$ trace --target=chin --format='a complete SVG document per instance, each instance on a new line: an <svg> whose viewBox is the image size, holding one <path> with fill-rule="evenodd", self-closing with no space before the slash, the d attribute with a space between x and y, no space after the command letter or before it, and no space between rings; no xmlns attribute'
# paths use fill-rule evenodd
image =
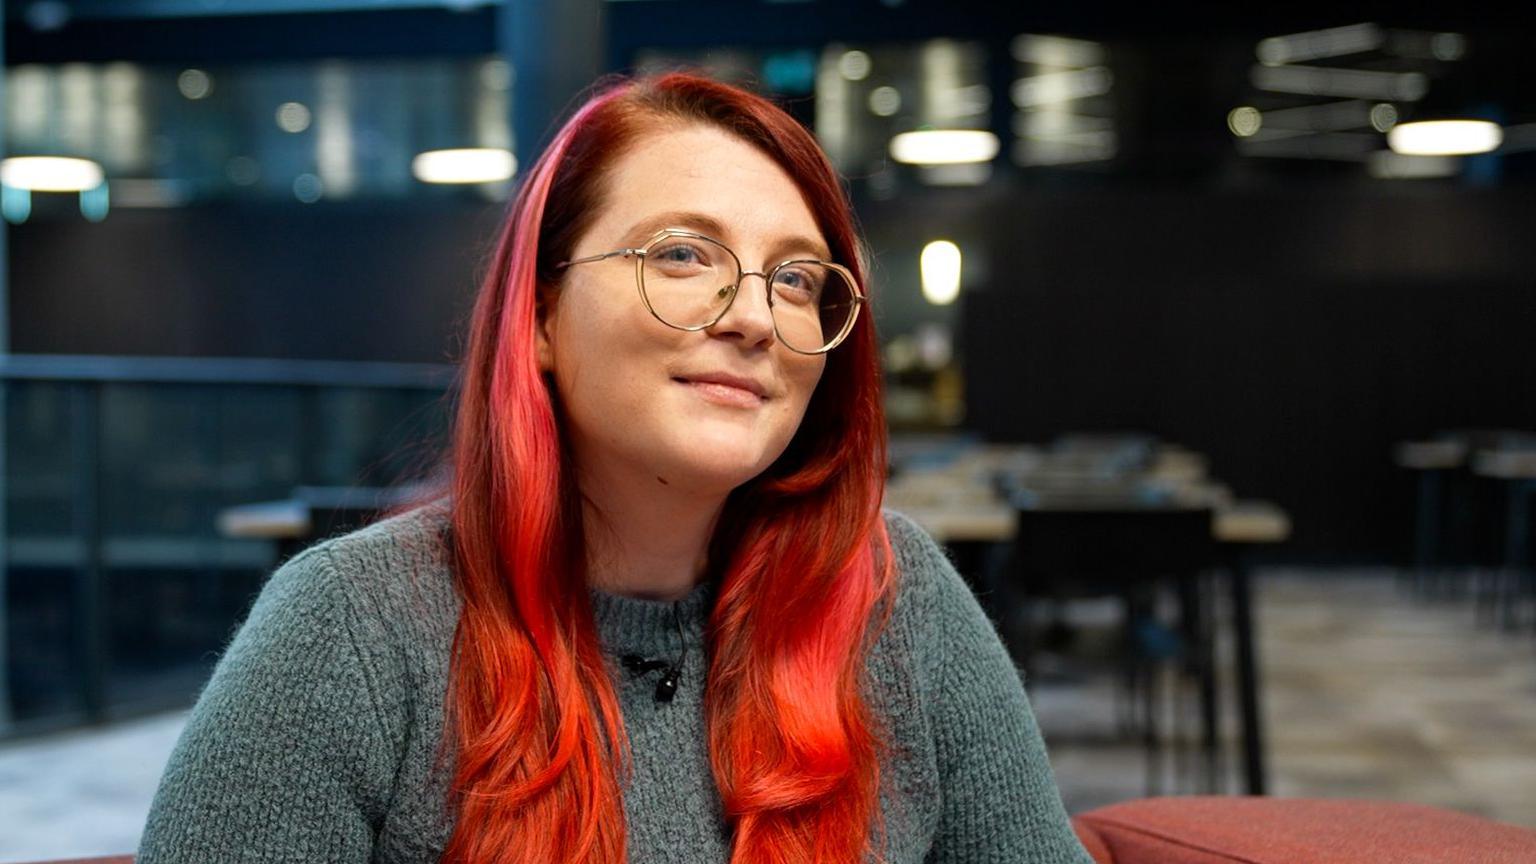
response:
<svg viewBox="0 0 1536 864"><path fill-rule="evenodd" d="M727 462L720 460L691 460L678 463L675 475L678 480L702 491L728 493L753 479L764 471L771 462Z"/></svg>
<svg viewBox="0 0 1536 864"><path fill-rule="evenodd" d="M778 455L758 447L752 447L741 441L719 442L721 446L711 448L709 440L692 439L687 442L687 448L670 461L674 476L681 482L711 491L728 492L750 481L768 468Z"/></svg>

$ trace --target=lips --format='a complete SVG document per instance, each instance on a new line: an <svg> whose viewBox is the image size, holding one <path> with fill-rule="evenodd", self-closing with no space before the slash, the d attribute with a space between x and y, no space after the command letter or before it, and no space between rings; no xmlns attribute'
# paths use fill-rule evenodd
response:
<svg viewBox="0 0 1536 864"><path fill-rule="evenodd" d="M723 385L747 391L762 399L768 399L768 389L762 384L751 378L716 372L676 376L674 380L687 383Z"/></svg>

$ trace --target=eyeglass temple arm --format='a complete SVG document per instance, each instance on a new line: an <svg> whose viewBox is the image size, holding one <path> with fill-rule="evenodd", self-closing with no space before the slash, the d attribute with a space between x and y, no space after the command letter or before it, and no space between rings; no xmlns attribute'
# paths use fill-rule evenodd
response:
<svg viewBox="0 0 1536 864"><path fill-rule="evenodd" d="M624 248L608 252L567 261L555 265L557 269L562 269L576 264L596 262L618 256L626 257L645 254L644 249Z"/></svg>

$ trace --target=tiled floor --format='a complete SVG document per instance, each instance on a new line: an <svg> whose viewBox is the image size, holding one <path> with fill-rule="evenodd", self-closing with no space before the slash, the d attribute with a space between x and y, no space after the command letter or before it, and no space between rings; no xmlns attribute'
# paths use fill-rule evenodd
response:
<svg viewBox="0 0 1536 864"><path fill-rule="evenodd" d="M1367 797L1437 804L1536 828L1536 640L1529 635L1479 631L1466 604L1419 602L1401 593L1388 573L1269 572L1259 581L1261 649L1274 795ZM132 850L162 766L182 725L179 714L0 747L0 863ZM1116 740L1113 681L1081 664L1057 672L1045 668L1031 692L1064 795L1073 812L1147 793L1141 747ZM1113 610L1089 605L1078 611L1090 647L1095 619L1106 623ZM1174 791L1172 772L1165 770L1163 791Z"/></svg>
<svg viewBox="0 0 1536 864"><path fill-rule="evenodd" d="M135 847L161 770L183 724L183 715L177 714L120 724L103 731L84 731L0 747L0 861L9 862L86 855L131 852Z"/></svg>
<svg viewBox="0 0 1536 864"><path fill-rule="evenodd" d="M1391 573L1269 571L1260 582L1258 614L1271 794L1286 797L1365 797L1438 805L1536 828L1536 637L1477 626L1467 602L1415 600L1399 589ZM1113 734L1113 683L1101 677L1075 686L1038 686L1033 698L1069 808L1076 811L1147 793L1145 759L1138 745L1104 743ZM1235 712L1229 704L1224 710L1229 751L1235 754ZM1165 763L1163 791L1200 791L1192 782L1176 787ZM1240 788L1230 764L1225 789Z"/></svg>
<svg viewBox="0 0 1536 864"><path fill-rule="evenodd" d="M1405 604L1389 578L1328 583L1313 579L1277 578L1266 585L1265 599L1276 611L1267 615L1265 637L1271 753L1276 767L1275 793L1282 795L1361 795L1436 804L1536 828L1536 640L1529 631L1512 634L1475 626L1465 604Z"/></svg>

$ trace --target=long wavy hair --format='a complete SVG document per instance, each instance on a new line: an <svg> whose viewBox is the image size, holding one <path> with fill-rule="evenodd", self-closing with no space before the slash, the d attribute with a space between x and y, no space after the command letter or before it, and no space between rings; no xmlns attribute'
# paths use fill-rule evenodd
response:
<svg viewBox="0 0 1536 864"><path fill-rule="evenodd" d="M622 715L595 628L587 591L582 516L553 383L537 367L534 330L544 308L557 301L560 280L553 264L565 260L603 202L608 174L619 158L647 136L691 123L718 127L755 146L785 170L803 194L834 256L864 278L852 212L838 177L809 131L763 97L703 77L673 72L652 78L606 80L568 120L525 176L510 208L474 307L463 361L455 425L437 494L451 500L451 542L462 609L454 640L447 705L455 825L442 861L613 864L625 861L626 835L621 793L633 769ZM712 645L705 704L709 758L733 837L732 864L817 864L883 857L884 827L879 805L880 763L889 745L885 728L865 699L865 657L889 618L894 572L880 509L886 462L885 428L873 318L865 313L843 345L831 352L801 425L780 459L729 496L708 553L708 575L717 585L705 632Z"/></svg>

